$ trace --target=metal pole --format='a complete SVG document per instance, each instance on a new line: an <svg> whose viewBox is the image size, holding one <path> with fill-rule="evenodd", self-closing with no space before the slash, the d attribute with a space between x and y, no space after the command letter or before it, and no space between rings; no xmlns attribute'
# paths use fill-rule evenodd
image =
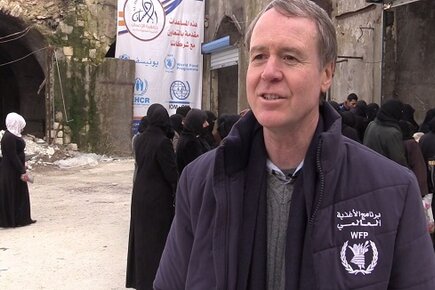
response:
<svg viewBox="0 0 435 290"><path fill-rule="evenodd" d="M52 144L52 138L51 134L52 130L52 113L51 115L52 107L52 98L51 89L52 91L51 84L52 71L51 69L53 48L51 47L47 49L46 56L46 70L45 97L46 120L45 128L46 130L46 140L48 144Z"/></svg>

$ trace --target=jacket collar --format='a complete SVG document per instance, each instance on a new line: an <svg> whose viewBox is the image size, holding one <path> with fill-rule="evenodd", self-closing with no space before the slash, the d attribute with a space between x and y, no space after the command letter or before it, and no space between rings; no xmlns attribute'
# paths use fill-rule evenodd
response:
<svg viewBox="0 0 435 290"><path fill-rule="evenodd" d="M224 152L224 164L226 173L230 175L243 169L247 166L250 156L251 149L254 139L258 141L263 134L263 128L256 119L251 110L237 122L223 142L222 148ZM318 138L322 138L323 143L321 155L322 157L322 165L325 171L330 170L336 162L339 151L336 145L340 143L341 133L341 118L337 111L330 105L325 102L319 106L320 116L323 122L319 122L319 124L323 123L323 127L322 132L317 133L311 142L318 143ZM330 148L335 148L338 150L330 150ZM264 143L263 139L260 141Z"/></svg>
<svg viewBox="0 0 435 290"><path fill-rule="evenodd" d="M331 170L336 165L340 155L343 150L338 147L342 146L342 124L341 117L337 111L328 103L324 102L320 107L320 115L323 119L324 128L322 133L320 133L320 137L322 140L321 155L322 168L325 173Z"/></svg>

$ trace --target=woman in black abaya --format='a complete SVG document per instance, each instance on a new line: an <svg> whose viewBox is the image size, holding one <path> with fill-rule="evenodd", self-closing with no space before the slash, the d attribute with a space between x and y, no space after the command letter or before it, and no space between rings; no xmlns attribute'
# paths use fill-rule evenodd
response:
<svg viewBox="0 0 435 290"><path fill-rule="evenodd" d="M35 222L31 219L30 208L30 201L27 183L29 177L26 172L25 161L25 152L24 154L25 142L21 135L26 123L23 117L16 113L9 113L5 121L7 129L1 141L1 148L3 157L0 166L0 227L15 227L28 225Z"/></svg>
<svg viewBox="0 0 435 290"><path fill-rule="evenodd" d="M149 107L147 114L148 120L148 128L137 137L135 144L135 157L138 169L136 178L133 187L127 265L126 287L141 290L153 290L152 285L159 263L174 214L174 197L178 176L172 142L166 135L169 124L169 114L161 104L154 104Z"/></svg>

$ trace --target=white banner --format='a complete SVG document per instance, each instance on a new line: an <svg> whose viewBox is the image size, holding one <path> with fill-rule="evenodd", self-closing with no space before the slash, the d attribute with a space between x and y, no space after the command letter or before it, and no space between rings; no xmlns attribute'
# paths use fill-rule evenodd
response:
<svg viewBox="0 0 435 290"><path fill-rule="evenodd" d="M201 44L203 40L204 28L204 0L118 0L118 11L116 51L116 58L136 60L136 75L133 102L133 127L136 127L139 121L146 113L149 106L154 103L159 103L166 107L171 116L179 106L188 105L194 108L201 108L202 84L202 63Z"/></svg>

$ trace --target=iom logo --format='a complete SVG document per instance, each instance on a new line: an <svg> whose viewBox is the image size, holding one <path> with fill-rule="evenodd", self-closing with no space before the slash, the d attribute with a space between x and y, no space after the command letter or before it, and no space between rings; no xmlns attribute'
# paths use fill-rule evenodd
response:
<svg viewBox="0 0 435 290"><path fill-rule="evenodd" d="M176 64L176 60L174 56L173 55L169 55L165 58L164 63L165 67L167 71L173 71L175 68Z"/></svg>
<svg viewBox="0 0 435 290"><path fill-rule="evenodd" d="M136 78L135 81L134 90L134 94L137 95L144 95L146 92L148 88L148 83L144 78L143 80L140 78Z"/></svg>
<svg viewBox="0 0 435 290"><path fill-rule="evenodd" d="M189 83L186 81L187 82L177 81L173 81L170 87L170 95L172 100L174 100L174 98L181 101L186 100L189 96L191 91Z"/></svg>
<svg viewBox="0 0 435 290"><path fill-rule="evenodd" d="M124 17L126 28L133 37L143 41L149 41L154 39L160 35L165 26L165 19L166 15L163 7L160 1L156 0L126 0L124 7Z"/></svg>
<svg viewBox="0 0 435 290"><path fill-rule="evenodd" d="M119 56L119 59L126 60L130 60L130 58L128 54L123 54Z"/></svg>

